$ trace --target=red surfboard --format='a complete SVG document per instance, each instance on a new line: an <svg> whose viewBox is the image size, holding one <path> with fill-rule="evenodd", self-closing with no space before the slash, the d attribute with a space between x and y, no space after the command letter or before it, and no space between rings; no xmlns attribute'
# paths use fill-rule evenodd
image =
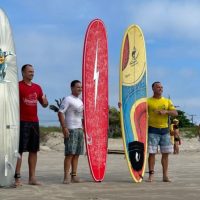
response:
<svg viewBox="0 0 200 200"><path fill-rule="evenodd" d="M96 182L100 182L104 179L106 164L107 154L108 132L108 71L108 50L106 30L103 22L99 19L94 19L89 25L86 32L84 46L83 54L82 73L83 95L84 113L83 111L84 119L84 127L86 146L89 164L91 173L93 178Z"/></svg>

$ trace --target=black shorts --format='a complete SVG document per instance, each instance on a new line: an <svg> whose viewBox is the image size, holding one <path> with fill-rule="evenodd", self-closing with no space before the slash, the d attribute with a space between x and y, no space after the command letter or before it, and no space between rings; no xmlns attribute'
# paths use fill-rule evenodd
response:
<svg viewBox="0 0 200 200"><path fill-rule="evenodd" d="M180 137L175 137L174 140L175 141L179 142L180 141Z"/></svg>
<svg viewBox="0 0 200 200"><path fill-rule="evenodd" d="M29 122L21 121L20 124L20 134L19 149L19 153L28 152L35 152L39 151L40 136L39 129L39 123L37 122Z"/></svg>

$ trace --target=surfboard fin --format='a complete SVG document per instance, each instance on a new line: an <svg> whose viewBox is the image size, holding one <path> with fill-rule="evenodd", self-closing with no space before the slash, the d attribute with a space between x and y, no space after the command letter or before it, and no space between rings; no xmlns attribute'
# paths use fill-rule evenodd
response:
<svg viewBox="0 0 200 200"><path fill-rule="evenodd" d="M5 176L8 176L8 170L12 169L13 172L15 172L15 169L11 162L8 161L8 155L5 155ZM20 159L21 157L17 150L15 150L14 155L15 157Z"/></svg>
<svg viewBox="0 0 200 200"><path fill-rule="evenodd" d="M7 169L11 169L13 172L14 175L15 169L13 165L11 165L13 164L8 161L7 164Z"/></svg>
<svg viewBox="0 0 200 200"><path fill-rule="evenodd" d="M138 141L133 141L128 144L128 148L129 156L132 168L136 171L140 171L142 169L144 162L144 144Z"/></svg>
<svg viewBox="0 0 200 200"><path fill-rule="evenodd" d="M8 170L10 170L10 168L13 172L14 174L15 170L15 169L11 162L8 161L8 155L5 155L5 175L7 178L8 174Z"/></svg>
<svg viewBox="0 0 200 200"><path fill-rule="evenodd" d="M5 176L9 175L8 174L8 166L7 168L8 164L8 155L5 155Z"/></svg>

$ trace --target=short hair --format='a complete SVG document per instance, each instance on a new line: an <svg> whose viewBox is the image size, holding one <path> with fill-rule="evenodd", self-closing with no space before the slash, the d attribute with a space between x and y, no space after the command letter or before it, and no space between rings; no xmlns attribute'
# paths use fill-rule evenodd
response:
<svg viewBox="0 0 200 200"><path fill-rule="evenodd" d="M34 67L30 64L26 64L22 66L21 71L22 72L24 72L27 66L28 67Z"/></svg>
<svg viewBox="0 0 200 200"><path fill-rule="evenodd" d="M71 83L71 88L75 86L77 82L78 83L82 83L78 80L73 80Z"/></svg>
<svg viewBox="0 0 200 200"><path fill-rule="evenodd" d="M158 81L154 81L156 82L153 82L152 87L153 88L155 84L162 83Z"/></svg>

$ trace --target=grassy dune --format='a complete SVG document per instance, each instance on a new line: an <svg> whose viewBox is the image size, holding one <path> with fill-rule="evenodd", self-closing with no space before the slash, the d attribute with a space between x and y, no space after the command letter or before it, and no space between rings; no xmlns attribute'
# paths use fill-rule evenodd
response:
<svg viewBox="0 0 200 200"><path fill-rule="evenodd" d="M61 128L57 126L50 126L46 127L44 126L40 126L41 138L41 140L44 140L47 134L49 135L54 132L61 132ZM188 138L192 138L197 137L198 133L197 131L197 127L190 127L188 128L180 128L181 137Z"/></svg>

